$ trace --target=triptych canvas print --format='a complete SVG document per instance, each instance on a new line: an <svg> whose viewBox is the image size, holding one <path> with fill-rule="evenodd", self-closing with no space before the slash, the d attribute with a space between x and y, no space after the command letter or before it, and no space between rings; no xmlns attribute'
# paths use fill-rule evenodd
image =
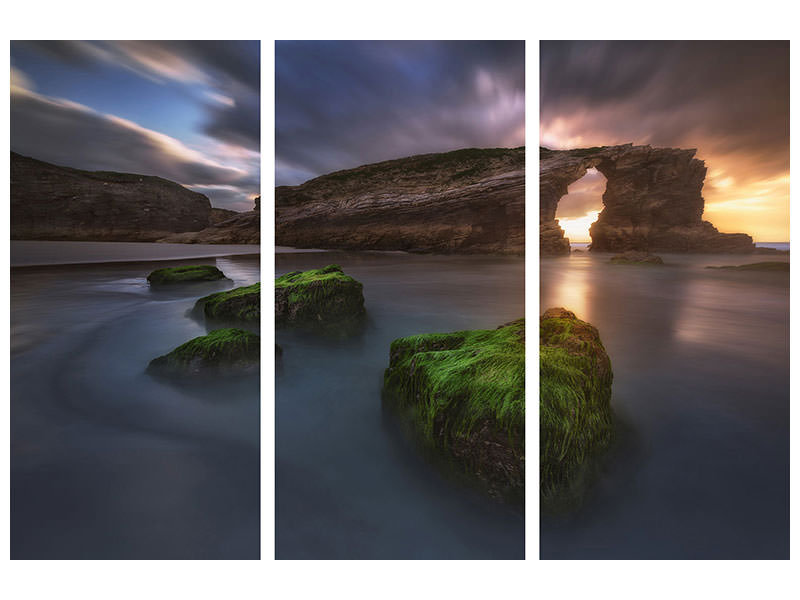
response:
<svg viewBox="0 0 800 600"><path fill-rule="evenodd" d="M789 41L23 41L10 43L10 559L362 559L789 559ZM274 97L264 98L262 72L274 73ZM539 96L539 115L526 113L526 90ZM262 140L262 106L275 113ZM539 65L525 58L535 44ZM274 44L266 69L261 52Z"/></svg>

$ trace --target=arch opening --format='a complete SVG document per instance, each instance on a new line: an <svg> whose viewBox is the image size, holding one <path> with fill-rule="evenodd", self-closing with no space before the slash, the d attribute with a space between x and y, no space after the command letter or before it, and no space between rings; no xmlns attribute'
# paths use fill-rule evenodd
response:
<svg viewBox="0 0 800 600"><path fill-rule="evenodd" d="M586 170L586 175L569 185L566 195L559 199L556 210L556 218L560 227L564 230L564 236L569 239L571 246L585 246L591 242L589 231L590 227L597 219L603 208L602 197L606 188L607 181L604 175L593 167Z"/></svg>

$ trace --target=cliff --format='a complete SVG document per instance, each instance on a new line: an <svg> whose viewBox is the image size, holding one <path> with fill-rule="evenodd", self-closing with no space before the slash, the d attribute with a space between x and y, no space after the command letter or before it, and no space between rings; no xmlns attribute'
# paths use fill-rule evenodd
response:
<svg viewBox="0 0 800 600"><path fill-rule="evenodd" d="M588 168L595 168L607 178L607 186L603 198L603 209L590 230L593 251L621 252L632 250L655 252L753 253L755 247L751 237L743 233L728 234L719 232L711 223L702 219L704 200L701 193L706 173L705 163L695 157L696 150L626 145L567 150L540 149L540 251L542 256L569 254L569 244L555 218L558 202L566 194L569 185L584 176Z"/></svg>
<svg viewBox="0 0 800 600"><path fill-rule="evenodd" d="M241 244L257 244L260 240L260 222L257 210L242 213L212 207L208 198L179 184L159 177L115 172L93 172L58 166L11 152L10 178L11 182L11 239L27 240L114 241Z"/></svg>
<svg viewBox="0 0 800 600"><path fill-rule="evenodd" d="M367 165L318 177L298 186L283 186L276 188L276 244L304 248L395 250L435 253L477 253L520 254L524 253L524 174L525 148L510 149L466 149L440 154L427 154Z"/></svg>
<svg viewBox="0 0 800 600"><path fill-rule="evenodd" d="M12 153L10 171L11 239L118 241L153 241L175 232L197 231L208 225L212 210L208 197L187 189L176 183L159 177L113 172L92 172L58 166Z"/></svg>
<svg viewBox="0 0 800 600"><path fill-rule="evenodd" d="M228 244L260 244L260 196L255 201L255 210L238 213L233 211L218 212L216 220L213 212L220 209L212 209L211 225L199 231L172 234L158 240L159 242L172 243Z"/></svg>

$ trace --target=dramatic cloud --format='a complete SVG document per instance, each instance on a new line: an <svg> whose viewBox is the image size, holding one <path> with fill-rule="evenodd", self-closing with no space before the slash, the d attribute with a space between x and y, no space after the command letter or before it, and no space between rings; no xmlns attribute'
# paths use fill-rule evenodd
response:
<svg viewBox="0 0 800 600"><path fill-rule="evenodd" d="M277 42L276 48L276 181L278 185L299 183L314 176L367 163L427 152L438 152L467 147L512 147L524 145L524 42Z"/></svg>
<svg viewBox="0 0 800 600"><path fill-rule="evenodd" d="M189 149L177 140L112 115L102 115L82 105L66 100L52 99L18 89L12 89L11 114L12 149L19 153L57 164L71 166L78 164L84 169L125 171L156 175L186 184L233 183L244 178L247 173L211 162L198 153Z"/></svg>
<svg viewBox="0 0 800 600"><path fill-rule="evenodd" d="M186 186L192 190L216 199L216 207L239 211L249 211L254 209L254 199L259 194L250 194L243 192L241 188L235 186L215 185L199 185L195 186Z"/></svg>
<svg viewBox="0 0 800 600"><path fill-rule="evenodd" d="M215 206L248 211L252 206L250 199L259 193L259 144L260 130L259 81L260 75L258 42L123 42L45 42L16 42L12 43L11 130L12 150L39 159L76 168L125 171L162 176L207 194ZM163 94L163 103L154 100L155 110L137 108L136 98L152 100L154 92ZM127 110L158 124L151 128L126 115ZM164 125L175 130L170 134L164 133Z"/></svg>
<svg viewBox="0 0 800 600"><path fill-rule="evenodd" d="M788 42L541 42L541 114L540 145L561 148L628 143L695 148L710 170L704 190L707 218L726 231L747 231L760 240L779 241L788 239L789 101ZM587 210L598 208L586 195L583 207ZM577 203L571 212L579 212Z"/></svg>

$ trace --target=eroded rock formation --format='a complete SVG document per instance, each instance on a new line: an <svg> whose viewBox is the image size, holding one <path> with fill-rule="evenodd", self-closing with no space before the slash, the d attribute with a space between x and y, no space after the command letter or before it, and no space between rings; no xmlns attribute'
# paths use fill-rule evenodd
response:
<svg viewBox="0 0 800 600"><path fill-rule="evenodd" d="M276 188L276 244L304 248L399 250L436 253L485 253L520 254L524 252L524 148L511 149L467 149L441 154L421 155L363 166L318 177L298 186L283 186Z"/></svg>
<svg viewBox="0 0 800 600"><path fill-rule="evenodd" d="M128 241L147 242L158 241L240 244L259 243L260 226L258 210L241 213L212 207L208 198L177 183L158 177L126 173L85 171L55 165L11 152L11 239L27 240Z"/></svg>
<svg viewBox="0 0 800 600"><path fill-rule="evenodd" d="M232 211L225 211L233 214L228 218L218 221L199 231L172 234L159 239L158 242L171 243L225 244L260 244L260 212L258 208L260 197L255 200L256 206L254 210L239 213Z"/></svg>
<svg viewBox="0 0 800 600"><path fill-rule="evenodd" d="M622 252L629 250L668 252L747 253L755 249L751 236L743 233L728 234L719 232L710 222L702 220L704 201L701 193L706 171L704 162L694 157L697 150L692 150L626 145L567 150L540 149L540 251L542 256L569 254L569 244L555 218L558 202L566 194L569 185L584 176L588 168L595 168L607 178L607 186L603 198L603 209L590 231L593 251Z"/></svg>
<svg viewBox="0 0 800 600"><path fill-rule="evenodd" d="M171 181L159 177L111 172L91 172L57 166L11 152L11 239L116 241L154 241L174 232L197 231L208 225L212 209L208 198Z"/></svg>

